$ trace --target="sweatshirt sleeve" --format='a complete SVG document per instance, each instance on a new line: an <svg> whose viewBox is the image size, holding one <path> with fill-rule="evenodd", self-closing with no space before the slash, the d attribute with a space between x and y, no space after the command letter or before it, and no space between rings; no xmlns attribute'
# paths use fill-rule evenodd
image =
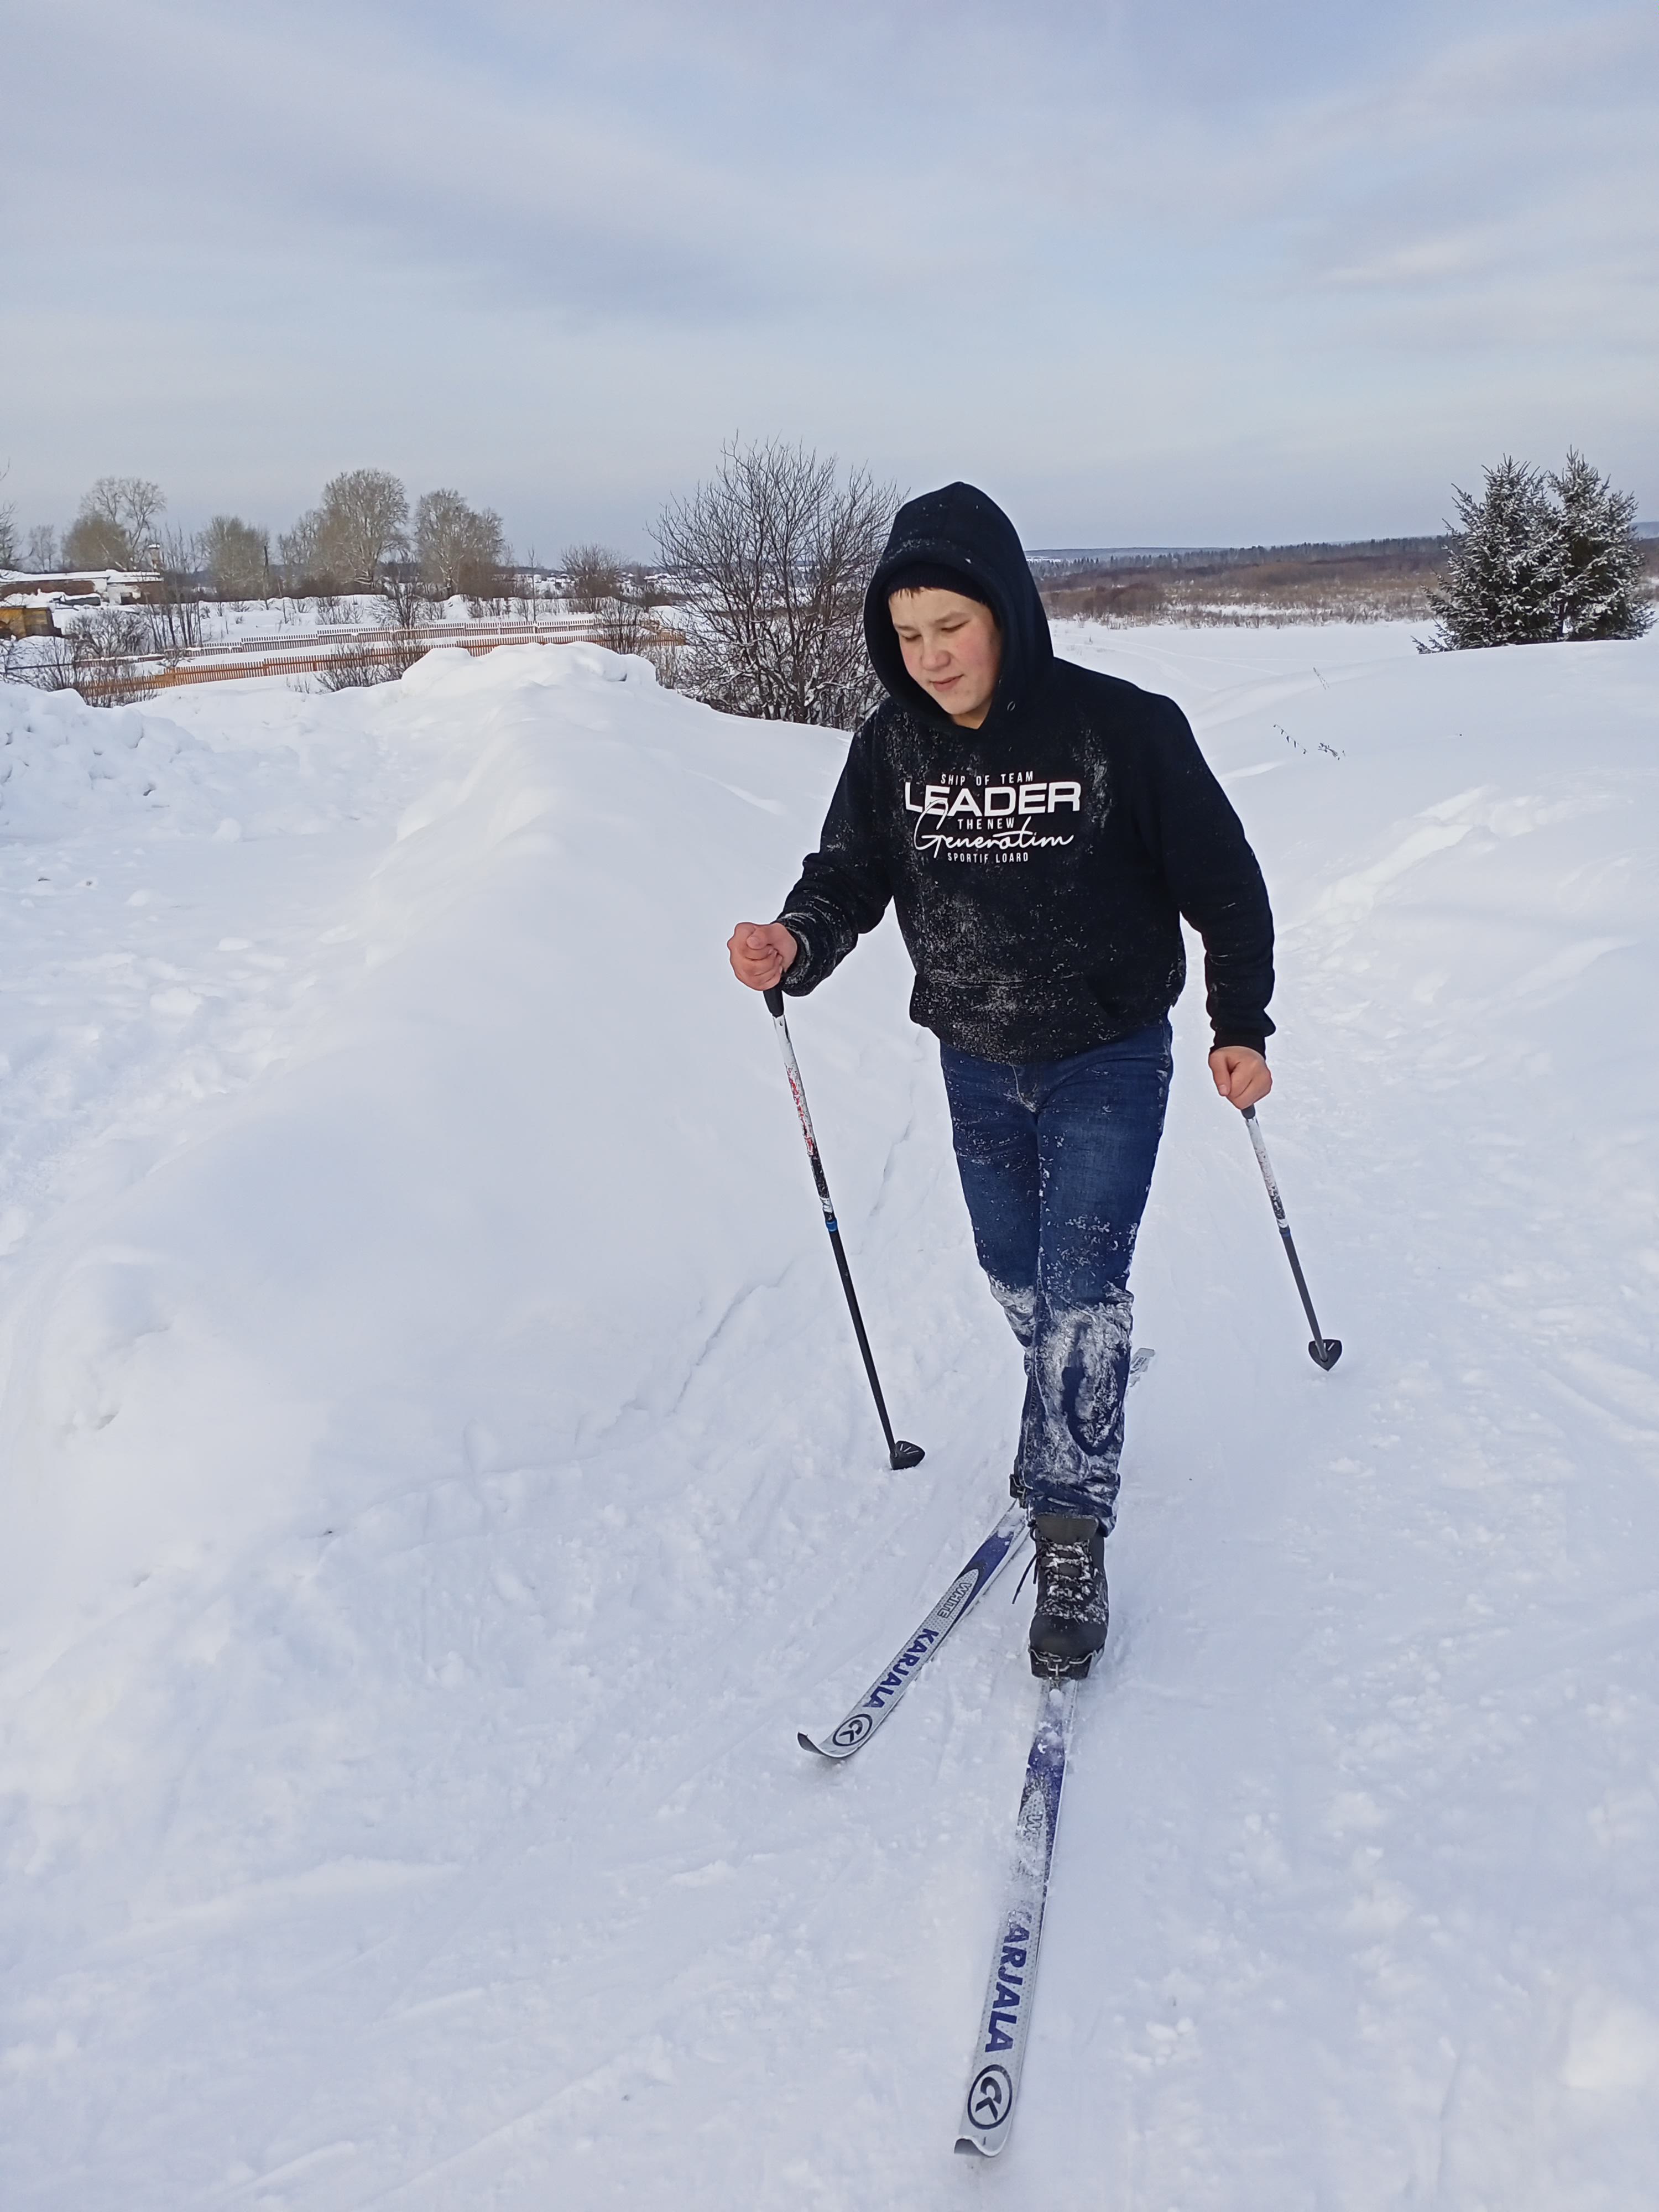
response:
<svg viewBox="0 0 1659 2212"><path fill-rule="evenodd" d="M1273 925L1266 885L1240 821L1200 751L1185 717L1171 701L1159 700L1159 719L1149 731L1142 798L1142 836L1160 862L1182 915L1199 933L1204 944L1206 1005L1216 1046L1247 1046L1261 1053L1275 1026L1265 1012L1273 989Z"/></svg>
<svg viewBox="0 0 1659 2212"><path fill-rule="evenodd" d="M876 927L886 911L892 892L890 870L878 838L875 808L872 725L867 722L854 738L823 823L818 849L805 858L802 872L777 918L795 935L799 951L781 985L786 994L802 997L824 981L853 947L858 937Z"/></svg>

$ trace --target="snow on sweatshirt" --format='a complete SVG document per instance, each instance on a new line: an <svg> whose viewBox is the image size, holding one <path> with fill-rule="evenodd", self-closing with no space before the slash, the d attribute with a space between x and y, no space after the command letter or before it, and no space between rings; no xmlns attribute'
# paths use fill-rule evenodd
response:
<svg viewBox="0 0 1659 2212"><path fill-rule="evenodd" d="M1009 1064L1067 1059L1133 1032L1165 1016L1185 983L1182 915L1203 939L1208 1009L1216 1043L1265 1048L1273 981L1273 923L1266 889L1242 826L1173 702L1055 658L1036 586L1011 521L982 492L957 483L901 507L866 600L865 632L872 663L889 696L855 734L820 836L780 915L800 948L781 985L793 997L815 989L893 902L916 973L910 1016L957 1050ZM917 562L950 568L994 609L1002 635L1002 658L993 703L981 729L960 728L908 677L887 608L887 580Z"/></svg>

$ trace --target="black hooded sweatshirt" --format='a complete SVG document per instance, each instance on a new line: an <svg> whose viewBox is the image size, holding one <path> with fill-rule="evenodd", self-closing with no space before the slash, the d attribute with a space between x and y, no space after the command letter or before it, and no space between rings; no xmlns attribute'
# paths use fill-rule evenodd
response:
<svg viewBox="0 0 1659 2212"><path fill-rule="evenodd" d="M892 902L916 971L911 1018L963 1053L1009 1064L1068 1059L1162 1019L1183 988L1186 969L1179 920L1183 915L1204 939L1208 1007L1216 1043L1265 1048L1273 980L1271 914L1262 878L1240 823L1173 702L1055 658L1037 588L1011 521L985 494L958 482L901 507L865 602L865 631L872 661L889 696L856 733L814 852L779 916L799 944L781 988L796 997L817 988ZM907 674L887 606L888 580L920 563L951 571L994 611L1003 641L999 679L986 722L977 730L958 727Z"/></svg>

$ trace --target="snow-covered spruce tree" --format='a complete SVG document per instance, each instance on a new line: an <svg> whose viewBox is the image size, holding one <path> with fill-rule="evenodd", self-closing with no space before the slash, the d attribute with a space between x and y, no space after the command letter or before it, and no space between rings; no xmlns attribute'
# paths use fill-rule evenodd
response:
<svg viewBox="0 0 1659 2212"><path fill-rule="evenodd" d="M1459 524L1443 585L1429 592L1430 605L1440 624L1437 648L1446 650L1545 641L1560 635L1559 611L1562 568L1557 520L1538 471L1505 456L1495 468L1485 471L1485 493L1480 497L1455 489Z"/></svg>
<svg viewBox="0 0 1659 2212"><path fill-rule="evenodd" d="M1558 635L1569 639L1630 639L1644 635L1654 620L1654 605L1646 587L1643 555L1635 534L1636 501L1630 494L1614 492L1609 481L1575 450L1570 448L1564 469L1550 476L1560 566L1557 607Z"/></svg>

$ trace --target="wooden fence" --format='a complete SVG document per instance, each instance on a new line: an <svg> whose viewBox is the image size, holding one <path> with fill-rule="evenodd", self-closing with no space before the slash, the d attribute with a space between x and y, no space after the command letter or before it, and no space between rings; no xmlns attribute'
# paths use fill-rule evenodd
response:
<svg viewBox="0 0 1659 2212"><path fill-rule="evenodd" d="M109 672L100 677L97 664L80 675L73 688L89 703L128 702L182 685L282 676L314 675L343 664L360 668L409 667L435 647L459 647L475 657L508 645L602 642L590 618L563 617L545 623L495 621L422 626L416 629L332 629L312 633L292 647L273 646L269 639L194 648L172 660L125 655L104 664ZM659 626L644 642L650 645L683 643L683 633Z"/></svg>

